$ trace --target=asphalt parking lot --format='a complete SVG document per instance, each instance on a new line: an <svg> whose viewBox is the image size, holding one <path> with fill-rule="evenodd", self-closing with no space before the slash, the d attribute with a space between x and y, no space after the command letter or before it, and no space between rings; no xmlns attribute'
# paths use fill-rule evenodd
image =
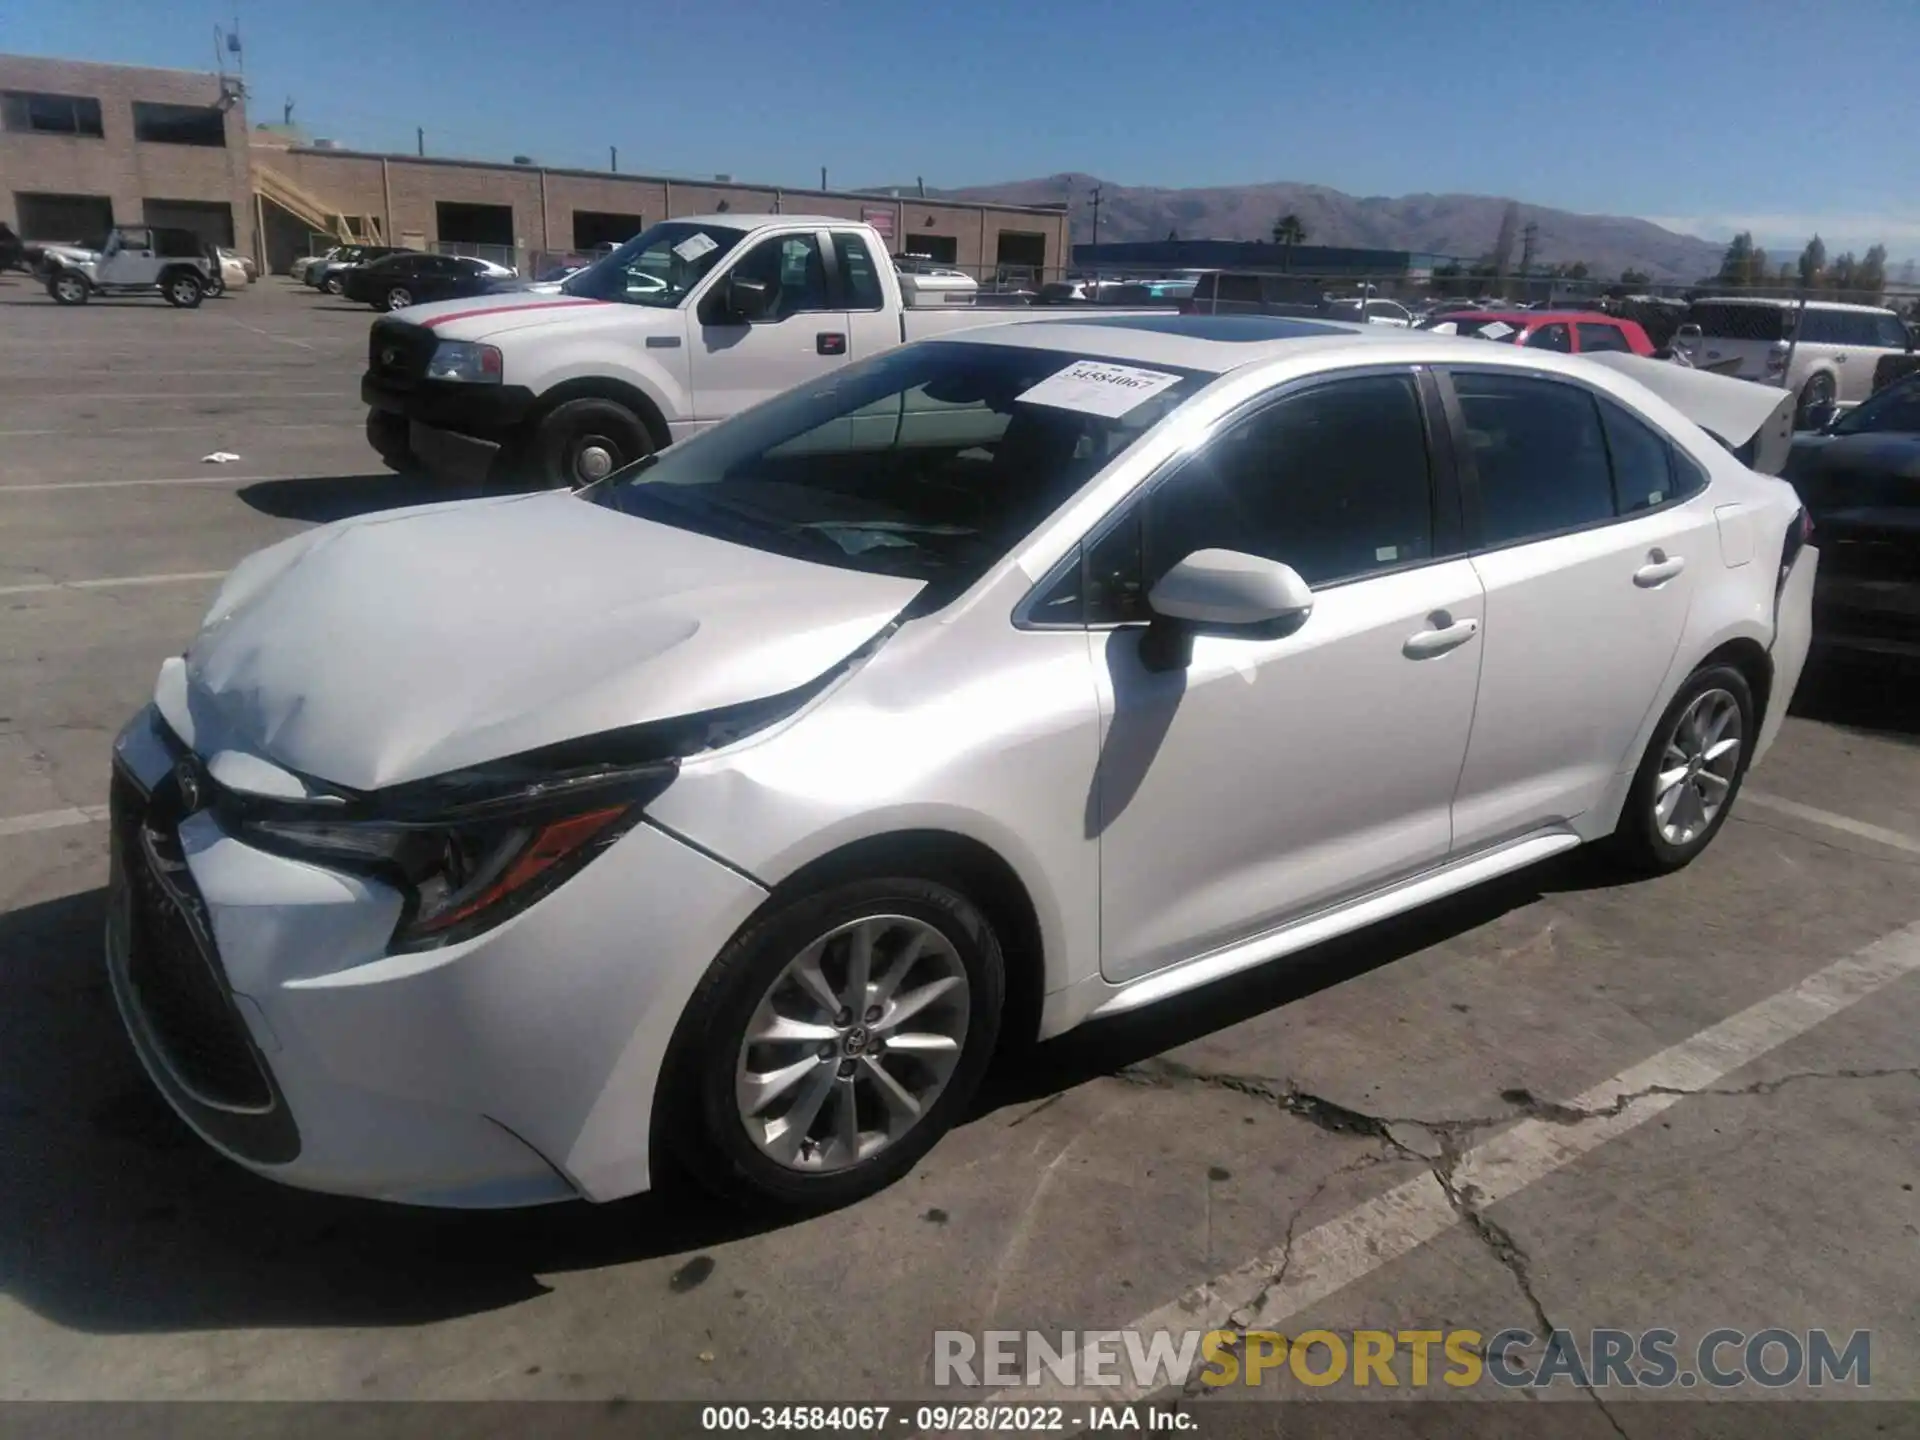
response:
<svg viewBox="0 0 1920 1440"><path fill-rule="evenodd" d="M0 302L0 1399L901 1399L934 1396L934 1331L1259 1326L1284 1332L1574 1330L1677 1331L1680 1356L1713 1329L1871 1332L1871 1389L1829 1385L1826 1395L1920 1401L1920 704L1872 676L1815 676L1716 846L1685 873L1622 886L1576 857L1153 1011L1075 1034L997 1072L979 1109L901 1185L854 1209L773 1227L673 1194L515 1214L434 1214L293 1192L241 1172L192 1139L145 1081L119 1029L99 966L109 743L236 560L306 525L447 493L382 471L362 437L357 387L370 311L274 280L188 313L140 300L58 309L21 277L4 279ZM1678 1434L1635 1406L1710 1389L1448 1387L1434 1379L1314 1386L1276 1370L1258 1395L1283 1399L1542 1398L1581 1407L1593 1434ZM1814 1397L1803 1379L1722 1392L1735 1400Z"/></svg>

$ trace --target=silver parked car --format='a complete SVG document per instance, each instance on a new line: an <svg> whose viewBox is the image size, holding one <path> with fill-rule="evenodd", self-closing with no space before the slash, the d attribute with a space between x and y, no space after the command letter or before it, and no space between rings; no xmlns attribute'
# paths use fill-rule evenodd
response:
<svg viewBox="0 0 1920 1440"><path fill-rule="evenodd" d="M1774 465L1778 392L1619 354L1594 361L1405 330L1247 317L1142 316L988 327L896 350L811 382L583 490L432 505L323 525L243 560L115 746L108 969L126 1024L156 1085L212 1145L263 1175L326 1190L461 1207L620 1197L648 1187L666 1150L719 1191L799 1204L846 1201L898 1178L961 1116L1002 1036L1043 1037L1161 1000L1592 841L1646 872L1685 866L1710 843L1782 722L1806 653L1815 553L1794 491L1742 462Z"/></svg>

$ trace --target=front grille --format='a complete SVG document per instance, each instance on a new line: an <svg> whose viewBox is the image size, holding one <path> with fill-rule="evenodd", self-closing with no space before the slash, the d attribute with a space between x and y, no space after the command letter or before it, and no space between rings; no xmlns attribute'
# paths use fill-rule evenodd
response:
<svg viewBox="0 0 1920 1440"><path fill-rule="evenodd" d="M414 323L382 318L371 325L369 341L368 373L375 378L393 383L413 384L423 379L437 343L432 331Z"/></svg>
<svg viewBox="0 0 1920 1440"><path fill-rule="evenodd" d="M148 824L151 802L116 773L112 801L114 839L129 895L126 977L147 1032L184 1087L203 1102L236 1109L263 1110L274 1104L274 1096L216 966L205 911L170 824Z"/></svg>

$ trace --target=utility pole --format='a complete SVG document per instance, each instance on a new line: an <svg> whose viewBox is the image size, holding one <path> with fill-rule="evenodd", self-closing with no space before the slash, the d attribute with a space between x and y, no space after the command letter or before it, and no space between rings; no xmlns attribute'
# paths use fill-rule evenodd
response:
<svg viewBox="0 0 1920 1440"><path fill-rule="evenodd" d="M424 136L424 127L417 127L416 133L417 147L417 154L421 157L425 157Z"/></svg>
<svg viewBox="0 0 1920 1440"><path fill-rule="evenodd" d="M1522 229L1522 249L1520 267L1523 289L1530 274L1536 248L1538 225L1529 221Z"/></svg>
<svg viewBox="0 0 1920 1440"><path fill-rule="evenodd" d="M618 157L617 147L610 146L610 171L614 173L618 172L617 155Z"/></svg>
<svg viewBox="0 0 1920 1440"><path fill-rule="evenodd" d="M1102 196L1102 187L1096 185L1093 189L1091 198L1092 210L1092 244L1097 246L1098 242L1100 211Z"/></svg>
<svg viewBox="0 0 1920 1440"><path fill-rule="evenodd" d="M824 192L828 187L828 172L827 167L823 166L820 169L820 189Z"/></svg>

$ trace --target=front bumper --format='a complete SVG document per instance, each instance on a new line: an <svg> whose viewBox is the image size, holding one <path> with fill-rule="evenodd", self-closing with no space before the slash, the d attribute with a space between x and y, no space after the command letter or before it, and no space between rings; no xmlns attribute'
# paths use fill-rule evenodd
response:
<svg viewBox="0 0 1920 1440"><path fill-rule="evenodd" d="M425 1205L496 1208L582 1197L603 1201L647 1189L654 1094L662 1058L689 995L727 939L766 897L752 882L645 823L528 911L467 943L427 953L387 954L402 897L384 884L260 851L223 832L208 811L178 814L173 778L177 747L150 708L134 719L116 744L115 853L108 933L109 975L133 1044L161 1093L207 1142L256 1173L306 1188ZM188 920L168 938L155 932L167 912L143 880L142 822L176 848L175 888ZM156 951L165 945L173 981L155 982Z"/></svg>
<svg viewBox="0 0 1920 1440"><path fill-rule="evenodd" d="M410 422L497 442L518 430L534 408L534 393L522 386L465 384L460 382L423 380L410 383L388 379L369 372L363 375L360 395L369 408L405 416Z"/></svg>

